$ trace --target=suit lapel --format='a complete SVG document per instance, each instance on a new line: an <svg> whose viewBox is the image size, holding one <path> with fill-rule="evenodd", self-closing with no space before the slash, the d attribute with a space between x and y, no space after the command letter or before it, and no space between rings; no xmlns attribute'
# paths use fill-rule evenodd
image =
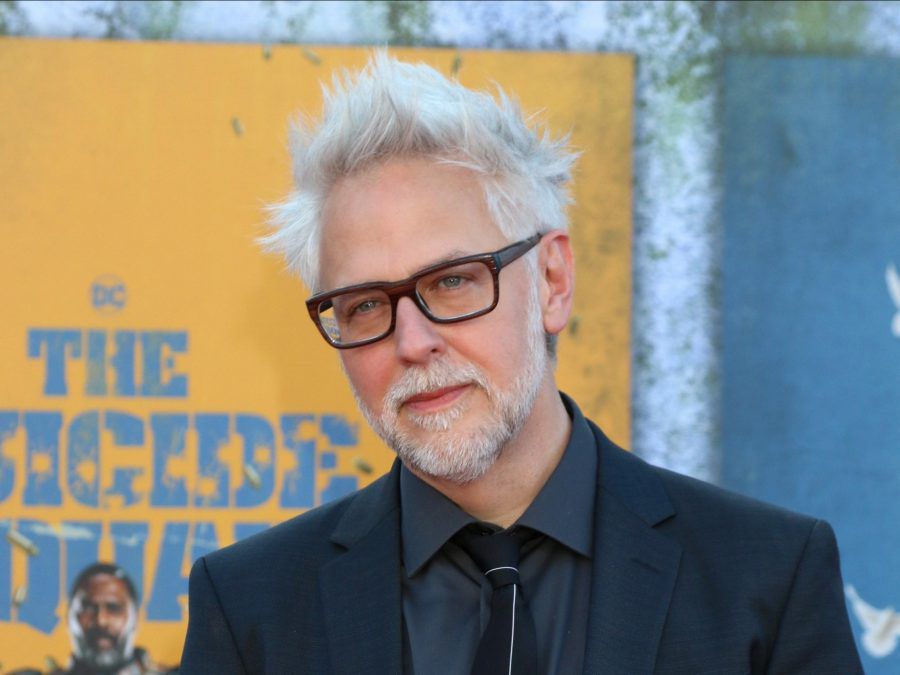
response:
<svg viewBox="0 0 900 675"><path fill-rule="evenodd" d="M332 541L348 550L323 567L321 574L323 617L327 633L333 673L402 673L402 614L400 568L400 532L398 494L398 464L377 484L357 494L332 534Z"/></svg>
<svg viewBox="0 0 900 675"><path fill-rule="evenodd" d="M668 611L681 556L681 546L655 530L654 526L674 515L674 510L657 476L639 459L613 446L593 424L600 456L593 562L593 572L584 673L626 673L633 675L653 672L660 640Z"/></svg>

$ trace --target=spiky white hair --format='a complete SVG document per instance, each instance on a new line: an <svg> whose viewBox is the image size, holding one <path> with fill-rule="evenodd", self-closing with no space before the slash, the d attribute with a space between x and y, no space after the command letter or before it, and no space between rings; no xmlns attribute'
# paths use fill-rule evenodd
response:
<svg viewBox="0 0 900 675"><path fill-rule="evenodd" d="M313 293L318 290L322 208L335 181L394 157L425 157L470 168L481 177L487 207L499 228L511 242L541 231L567 228L566 206L570 202L567 185L577 153L568 150L568 136L554 139L544 127L524 118L518 104L497 87L496 99L487 93L470 90L425 64L403 63L378 50L358 74L341 71L334 76L330 90L323 85L324 106L321 123L303 117L294 124L291 147L295 187L285 200L270 207L272 231L260 240L266 249L283 255L290 270L299 274Z"/></svg>

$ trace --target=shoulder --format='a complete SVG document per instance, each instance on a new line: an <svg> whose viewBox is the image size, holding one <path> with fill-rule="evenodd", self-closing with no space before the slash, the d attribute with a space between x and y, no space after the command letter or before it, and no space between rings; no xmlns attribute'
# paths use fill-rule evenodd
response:
<svg viewBox="0 0 900 675"><path fill-rule="evenodd" d="M239 662L261 664L271 656L273 664L297 662L302 658L314 663L325 658L321 650L326 641L323 632L321 586L330 564L338 561L358 537L363 537L385 521L397 526L380 529L378 536L399 538L398 500L396 495L397 469L365 488L347 497L312 510L265 531L198 559L191 570L189 586L189 624L182 662L203 672L237 672L233 665Z"/></svg>
<svg viewBox="0 0 900 675"><path fill-rule="evenodd" d="M676 516L659 526L659 531L678 540L683 545L684 564L696 563L706 571L709 579L719 577L723 585L734 584L737 575L747 582L760 581L769 589L779 586L785 598L800 574L820 575L840 584L840 566L837 542L831 525L822 519L783 508L723 489L710 484L653 466L652 471L658 476L674 506Z"/></svg>
<svg viewBox="0 0 900 675"><path fill-rule="evenodd" d="M340 533L348 528L348 521L360 527L359 512L375 518L379 511L388 512L395 507L390 497L395 479L393 472L378 479L368 486L346 497L315 508L259 533L209 554L198 560L205 568L212 582L216 584L224 579L235 580L260 577L260 571L265 570L268 579L298 578L299 572L316 570L344 551Z"/></svg>
<svg viewBox="0 0 900 675"><path fill-rule="evenodd" d="M615 499L661 534L676 542L682 549L683 562L689 565L693 563L709 571L718 570L724 575L756 567L763 573L790 579L799 564L836 566L837 549L832 529L827 522L742 495L694 478L652 465L610 442L596 426L592 424L597 440L600 459L600 491L609 499Z"/></svg>
<svg viewBox="0 0 900 675"><path fill-rule="evenodd" d="M677 539L684 548L685 562L701 560L718 569L726 578L738 570L753 568L756 574L768 575L769 580L780 577L786 581L792 580L799 566L829 568L838 575L837 545L832 528L826 521L751 498L662 468L652 467L672 502L676 516L659 526L659 531Z"/></svg>
<svg viewBox="0 0 900 675"><path fill-rule="evenodd" d="M740 494L694 478L645 463L660 481L679 515L702 524L707 527L724 532L731 532L736 535L740 532L743 537L753 534L771 537L780 534L798 536L808 534L819 521L815 518Z"/></svg>
<svg viewBox="0 0 900 675"><path fill-rule="evenodd" d="M609 440L596 425L590 423L597 439L600 456L601 488L612 492L632 509L643 509L645 520L666 525L668 521L677 522L679 528L698 528L707 533L746 537L755 534L766 537L782 535L804 537L821 521L809 516L791 511L649 463L632 453L621 449Z"/></svg>
<svg viewBox="0 0 900 675"><path fill-rule="evenodd" d="M765 662L768 672L828 672L861 673L846 610L838 547L832 527L825 521L743 496L686 476L644 464L659 479L674 507L674 516L656 526L659 533L678 542L681 548L680 572L673 598L673 621L667 629L671 644L690 643L702 632L698 627L705 624L710 642L719 642L722 656L733 638L723 626L740 626L749 631L752 658L761 671Z"/></svg>

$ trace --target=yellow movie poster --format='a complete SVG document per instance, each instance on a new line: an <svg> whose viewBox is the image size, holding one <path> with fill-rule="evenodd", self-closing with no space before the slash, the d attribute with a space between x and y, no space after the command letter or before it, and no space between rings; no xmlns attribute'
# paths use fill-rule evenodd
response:
<svg viewBox="0 0 900 675"><path fill-rule="evenodd" d="M289 191L288 120L298 110L316 116L321 108L320 86L337 68L361 68L371 51L364 49L2 39L0 45L0 234L2 238L0 355L0 671L65 669L76 642L104 644L126 639L160 672L178 665L187 619L187 578L193 559L365 485L390 467L393 457L365 423L341 374L337 356L316 331L305 310L306 288L254 242L264 231L265 207ZM575 175L572 229L578 272L575 317L560 344L559 382L618 443L629 443L629 360L632 59L619 55L401 49L394 52L401 59L423 61L477 89L499 84L583 152Z"/></svg>

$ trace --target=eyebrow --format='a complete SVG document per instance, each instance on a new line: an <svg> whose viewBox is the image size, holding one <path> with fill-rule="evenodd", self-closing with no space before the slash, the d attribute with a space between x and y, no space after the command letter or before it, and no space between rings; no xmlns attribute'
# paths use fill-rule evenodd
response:
<svg viewBox="0 0 900 675"><path fill-rule="evenodd" d="M470 255L478 255L463 251L460 249L454 249L443 256L432 260L421 266L409 276L413 276L419 272L430 267L452 261L459 258L466 257Z"/></svg>
<svg viewBox="0 0 900 675"><path fill-rule="evenodd" d="M331 290L338 290L369 283L382 283L389 284L408 279L413 276L430 267L441 264L472 255L480 255L477 253L471 253L458 249L453 249L445 254L426 263L420 266L413 272L400 279L391 280L379 279L375 279L365 280L337 286ZM315 295L326 291L325 289L316 291Z"/></svg>

